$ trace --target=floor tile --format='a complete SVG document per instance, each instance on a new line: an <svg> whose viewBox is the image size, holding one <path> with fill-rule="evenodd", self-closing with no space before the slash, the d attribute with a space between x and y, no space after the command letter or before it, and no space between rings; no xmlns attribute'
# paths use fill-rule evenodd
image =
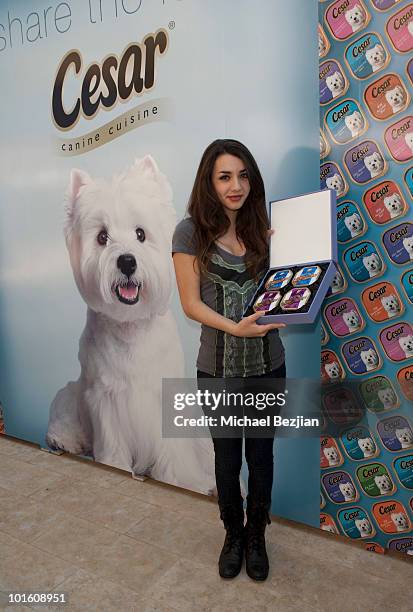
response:
<svg viewBox="0 0 413 612"><path fill-rule="evenodd" d="M48 609L52 612L61 612L66 610L72 612L109 612L117 611L124 612L141 612L141 598L137 593L118 584L112 581L94 574L89 573L83 570L77 570L73 575L59 585L55 592L65 593L67 604L66 606L56 606L48 605ZM34 605L33 609L39 612L44 612L44 606L38 606Z"/></svg>
<svg viewBox="0 0 413 612"><path fill-rule="evenodd" d="M31 464L46 467L69 478L71 478L106 488L111 487L132 478L129 473L83 458L66 454L60 455L56 455L40 449L39 452L31 456L28 460Z"/></svg>
<svg viewBox="0 0 413 612"><path fill-rule="evenodd" d="M59 510L55 503L48 505L37 502L31 498L13 494L13 492L0 487L0 531L3 531L14 537L27 543L30 543L35 538L54 525L59 523L65 518L65 514Z"/></svg>
<svg viewBox="0 0 413 612"><path fill-rule="evenodd" d="M117 488L122 494L137 498L142 501L164 508L168 508L172 511L178 511L194 518L204 520L215 524L220 522L218 505L216 499L203 495L180 490L175 487L153 481L150 478L143 482L132 479L119 484Z"/></svg>
<svg viewBox="0 0 413 612"><path fill-rule="evenodd" d="M121 535L107 528L98 527L91 522L71 516L60 524L34 540L33 544L46 551L50 552L87 571L105 577L137 592L148 589L178 558L176 555L136 539Z"/></svg>
<svg viewBox="0 0 413 612"><path fill-rule="evenodd" d="M407 580L412 575L413 563L408 563L403 559L396 557L371 553L365 550L361 543L353 543L344 537L339 537L310 528L274 521L266 530L268 540L276 546L281 545L299 550L301 554L306 554L317 558L340 559L340 564L350 570L362 566L368 572L381 577L387 581L390 568L398 576Z"/></svg>
<svg viewBox="0 0 413 612"><path fill-rule="evenodd" d="M38 467L12 456L2 454L0 462L0 487L21 495L27 496L39 489L44 488L54 483L58 482L63 479L61 475L44 468Z"/></svg>
<svg viewBox="0 0 413 612"><path fill-rule="evenodd" d="M0 532L1 543L0 568L0 590L32 592L48 591L76 572L76 566L54 555L41 550L33 546L23 543L16 539L10 538L5 532Z"/></svg>
<svg viewBox="0 0 413 612"><path fill-rule="evenodd" d="M67 479L56 483L34 493L30 499L34 499L38 504L47 507L53 506L57 509L89 521L97 525L103 525L123 534L136 523L153 512L153 507L137 499L126 496L118 492L117 488L107 488L97 485L92 485L87 482L71 479Z"/></svg>

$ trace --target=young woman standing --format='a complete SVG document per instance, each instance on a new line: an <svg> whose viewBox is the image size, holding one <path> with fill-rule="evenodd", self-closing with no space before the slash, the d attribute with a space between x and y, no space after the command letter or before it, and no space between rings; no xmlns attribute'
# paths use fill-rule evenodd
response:
<svg viewBox="0 0 413 612"><path fill-rule="evenodd" d="M173 239L173 257L180 299L184 312L189 318L202 324L201 338L197 364L198 384L206 384L205 378L242 378L245 382L244 390L248 389L248 383L261 378L285 378L284 350L278 332L283 324L258 325L256 321L261 315L257 313L243 319L242 313L255 292L259 278L268 266L269 221L266 207L264 185L259 169L250 151L237 140L215 140L208 146L201 159L188 205L188 216L177 225ZM273 478L273 438L245 438L245 453L249 471L247 505L247 522L244 529L244 511L239 479L242 462L242 438L219 438L212 435L215 453L215 471L220 515L226 530L226 536L219 560L219 574L225 578L232 578L240 572L245 549L247 574L255 580L266 580L269 568L264 536L265 526L270 523L269 513Z"/></svg>

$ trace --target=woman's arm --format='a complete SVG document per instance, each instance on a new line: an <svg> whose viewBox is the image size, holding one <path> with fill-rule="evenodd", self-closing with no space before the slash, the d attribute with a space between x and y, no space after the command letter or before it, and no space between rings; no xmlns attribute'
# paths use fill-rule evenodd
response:
<svg viewBox="0 0 413 612"><path fill-rule="evenodd" d="M182 253L174 253L173 258L178 288L181 304L186 315L189 318L211 327L238 337L263 337L271 330L285 327L285 324L278 324L258 325L256 322L258 318L262 317L262 313L256 313L243 319L237 323L219 314L202 302L200 295L200 277L199 270L195 256Z"/></svg>

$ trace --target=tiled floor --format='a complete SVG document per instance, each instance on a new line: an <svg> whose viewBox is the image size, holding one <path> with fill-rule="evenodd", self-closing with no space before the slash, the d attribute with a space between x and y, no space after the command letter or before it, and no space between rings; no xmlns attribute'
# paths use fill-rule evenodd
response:
<svg viewBox="0 0 413 612"><path fill-rule="evenodd" d="M200 611L227 612L294 611L375 612L395 610L400 612L413 610L412 580L413 568L411 561L367 552L356 545L322 532L275 519L267 531L267 546L270 558L270 576L265 583L252 582L243 571L235 580L221 580L217 571L217 559L224 536L215 501L148 480L144 482L135 481L125 473L67 455L57 456L41 451L35 446L0 436L0 610L34 610L26 606L8 606L6 591L66 593L68 604L59 608L36 606L38 610L149 612Z"/></svg>

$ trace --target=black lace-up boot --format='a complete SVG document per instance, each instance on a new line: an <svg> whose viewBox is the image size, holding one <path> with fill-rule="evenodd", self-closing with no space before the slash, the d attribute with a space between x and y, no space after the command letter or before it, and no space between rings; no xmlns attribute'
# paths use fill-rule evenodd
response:
<svg viewBox="0 0 413 612"><path fill-rule="evenodd" d="M245 527L245 544L246 570L249 577L258 581L262 581L267 578L269 570L269 563L265 545L265 536L264 536L266 525L272 523L268 513L269 507L265 504L257 504L247 499L247 523Z"/></svg>
<svg viewBox="0 0 413 612"><path fill-rule="evenodd" d="M238 575L241 569L242 565L244 549L244 513L242 503L239 505L228 505L220 508L220 516L224 523L226 531L226 535L223 547L219 559L219 573L222 578L232 578Z"/></svg>

